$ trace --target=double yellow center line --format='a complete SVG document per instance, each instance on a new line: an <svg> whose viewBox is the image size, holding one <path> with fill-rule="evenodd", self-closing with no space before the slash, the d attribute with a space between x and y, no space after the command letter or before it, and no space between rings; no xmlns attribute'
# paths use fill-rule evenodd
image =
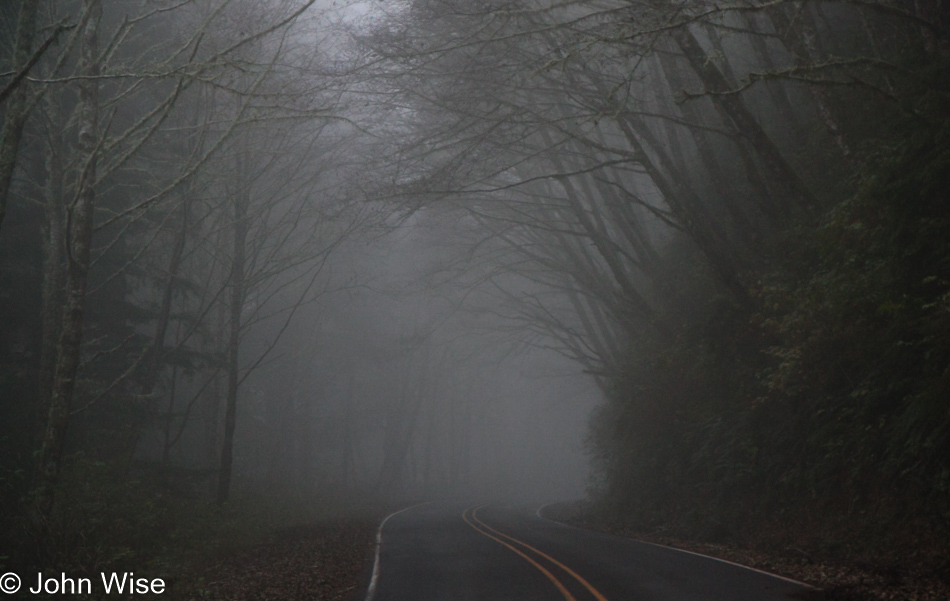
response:
<svg viewBox="0 0 950 601"><path fill-rule="evenodd" d="M480 520L477 515L478 511L486 506L482 506L466 509L462 515L463 520L476 531L513 551L532 565L554 584L566 601L577 601L563 583L548 569L538 561L530 556L525 551L532 553L540 559L546 560L564 572L586 588L597 601L608 601L605 597L586 580L574 571L559 561L547 554L526 543L492 528Z"/></svg>

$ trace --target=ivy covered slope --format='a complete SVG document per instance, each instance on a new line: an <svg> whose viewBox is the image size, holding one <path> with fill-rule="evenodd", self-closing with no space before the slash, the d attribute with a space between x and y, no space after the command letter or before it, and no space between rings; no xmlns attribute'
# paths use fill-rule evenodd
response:
<svg viewBox="0 0 950 601"><path fill-rule="evenodd" d="M784 233L776 253L747 277L752 299L748 308L726 301L696 275L685 276L697 300L670 319L682 325L673 336L637 347L606 405L594 419L590 443L603 475L600 511L641 529L659 528L681 536L799 550L813 556L932 566L945 571L950 553L950 251L950 130L945 121L910 118L891 123L889 141L871 140L848 191L812 225L797 224ZM697 271L682 257L678 272Z"/></svg>

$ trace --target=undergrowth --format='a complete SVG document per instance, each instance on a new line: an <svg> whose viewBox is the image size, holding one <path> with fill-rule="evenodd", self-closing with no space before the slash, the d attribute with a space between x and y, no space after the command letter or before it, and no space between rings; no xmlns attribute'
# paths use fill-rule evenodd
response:
<svg viewBox="0 0 950 601"><path fill-rule="evenodd" d="M64 472L55 511L49 520L39 521L33 517L28 496L3 517L4 540L0 558L0 571L32 575L42 571L47 577L63 573L73 578L89 578L98 584L101 573L132 572L138 577L161 578L167 586L162 598L184 598L201 587L201 574L237 551L266 541L289 527L372 514L373 507L330 495L319 499L289 495L273 496L261 493L241 493L223 507L213 504L204 488L209 486L207 475L149 465L98 462L79 456L73 458ZM94 586L92 599L103 592ZM9 474L6 481L22 476ZM35 583L35 575L23 580ZM45 598L42 593L31 598Z"/></svg>
<svg viewBox="0 0 950 601"><path fill-rule="evenodd" d="M590 444L604 483L597 492L601 512L643 527L663 528L685 536L716 541L735 541L806 550L813 555L898 564L926 564L943 573L950 569L950 332L950 127L912 128L896 143L878 146L856 178L851 196L830 208L819 226L794 226L787 234L783 253L749 279L754 309L734 307L698 280L685 296L702 300L668 319L684 325L663 340L640 342L606 404L593 419Z"/></svg>

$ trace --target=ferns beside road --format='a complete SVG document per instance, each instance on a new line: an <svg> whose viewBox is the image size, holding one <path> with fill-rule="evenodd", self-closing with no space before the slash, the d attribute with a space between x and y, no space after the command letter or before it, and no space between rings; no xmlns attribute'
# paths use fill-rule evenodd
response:
<svg viewBox="0 0 950 601"><path fill-rule="evenodd" d="M669 320L684 324L674 339L656 340L631 358L608 403L594 419L590 443L605 479L600 498L601 510L644 528L661 525L678 534L710 540L770 539L781 547L803 548L819 555L880 560L895 563L926 563L945 569L950 545L950 251L950 220L946 194L950 187L950 128L909 129L902 142L881 148L864 165L851 197L829 210L820 226L786 231L785 254L761 270L752 288L756 308L744 311L713 297L698 280L691 296L706 299Z"/></svg>

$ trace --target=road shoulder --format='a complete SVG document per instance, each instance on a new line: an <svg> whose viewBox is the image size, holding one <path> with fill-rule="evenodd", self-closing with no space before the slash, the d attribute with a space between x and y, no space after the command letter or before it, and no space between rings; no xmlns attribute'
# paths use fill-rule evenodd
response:
<svg viewBox="0 0 950 601"><path fill-rule="evenodd" d="M805 583L822 590L824 599L831 601L883 601L887 600L944 601L950 598L950 583L925 570L899 569L871 564L811 557L802 551L790 548L780 552L773 549L751 548L728 544L707 542L671 536L660 530L650 531L597 518L586 511L582 503L561 503L544 506L538 513L540 517L575 527L639 540L716 558Z"/></svg>

